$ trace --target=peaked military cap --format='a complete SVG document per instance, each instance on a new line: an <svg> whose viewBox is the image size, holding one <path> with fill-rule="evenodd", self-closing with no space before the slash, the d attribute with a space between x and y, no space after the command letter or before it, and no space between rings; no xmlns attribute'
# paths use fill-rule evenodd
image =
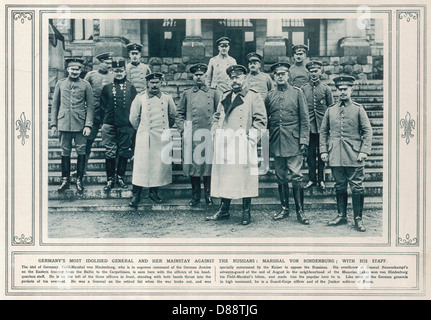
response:
<svg viewBox="0 0 431 320"><path fill-rule="evenodd" d="M128 52L129 51L136 50L138 51L142 51L140 50L144 47L141 44L137 43L131 43L127 45Z"/></svg>
<svg viewBox="0 0 431 320"><path fill-rule="evenodd" d="M67 66L67 67L76 66L83 67L84 61L85 60L81 58L71 57L67 57L69 58L65 58L65 62Z"/></svg>
<svg viewBox="0 0 431 320"><path fill-rule="evenodd" d="M356 79L352 76L346 75L340 75L342 76L335 77L333 80L335 84L336 87L344 85L351 86L354 84L355 80Z"/></svg>
<svg viewBox="0 0 431 320"><path fill-rule="evenodd" d="M305 52L306 52L310 49L309 48L308 46L303 44L298 44L300 45L293 45L292 49L293 51L293 53L295 53L299 50Z"/></svg>
<svg viewBox="0 0 431 320"><path fill-rule="evenodd" d="M309 62L306 65L306 67L308 70L316 68L322 68L323 64L321 61L315 60L313 60Z"/></svg>
<svg viewBox="0 0 431 320"><path fill-rule="evenodd" d="M276 72L280 69L282 69L279 71L288 71L290 67L290 64L285 62L278 62L274 64L270 67L270 70L275 73Z"/></svg>
<svg viewBox="0 0 431 320"><path fill-rule="evenodd" d="M112 68L122 68L126 66L126 63L124 59L116 59L112 61Z"/></svg>
<svg viewBox="0 0 431 320"><path fill-rule="evenodd" d="M108 60L112 60L112 53L110 52L105 52L107 53L102 53L96 56L96 58L100 61Z"/></svg>
<svg viewBox="0 0 431 320"><path fill-rule="evenodd" d="M222 41L226 42L230 43L231 41L231 39L225 36L222 37L216 40L217 45L218 45L222 42L224 42Z"/></svg>
<svg viewBox="0 0 431 320"><path fill-rule="evenodd" d="M164 73L155 72L153 73L148 74L145 78L147 81L154 79L162 79L164 75L162 74Z"/></svg>
<svg viewBox="0 0 431 320"><path fill-rule="evenodd" d="M199 71L203 72L204 73L206 72L208 68L206 64L201 63L197 63L199 64L196 64L190 67L190 72L194 74L195 73Z"/></svg>
<svg viewBox="0 0 431 320"><path fill-rule="evenodd" d="M229 66L226 70L226 73L231 77L235 75L247 74L248 72L247 68L242 65L231 65L233 66Z"/></svg>
<svg viewBox="0 0 431 320"><path fill-rule="evenodd" d="M252 53L247 54L246 59L249 61L255 60L262 61L262 56L255 52L250 52Z"/></svg>

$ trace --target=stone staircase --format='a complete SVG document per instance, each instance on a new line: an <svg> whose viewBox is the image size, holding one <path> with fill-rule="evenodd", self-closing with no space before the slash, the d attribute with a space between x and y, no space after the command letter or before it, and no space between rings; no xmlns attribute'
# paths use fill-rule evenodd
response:
<svg viewBox="0 0 431 320"><path fill-rule="evenodd" d="M84 180L85 192L81 195L77 193L72 179L71 188L61 195L57 191L61 178L61 152L58 139L49 134L48 145L48 206L50 212L89 211L128 211L133 210L128 205L131 194L131 185L126 189L113 188L108 194L103 191L106 180L104 150L99 132L93 146ZM367 112L373 128L373 137L372 152L366 164L365 172L366 176L364 184L366 189L366 208L382 208L383 168L383 84L381 80L368 80L357 84L353 96L353 100L363 105ZM203 198L199 206L191 208L187 205L191 195L190 179L183 176L180 164L173 164L173 183L160 188L160 195L164 200L162 204L156 204L147 198L147 189L144 189L142 199L138 210L207 210L211 213L215 208L208 209ZM266 174L259 177L259 197L252 200L253 208L257 210L261 208L279 208L279 198L272 158L270 164L270 169ZM317 188L306 189L304 204L307 210L316 210L326 208L335 208L335 199L334 180L328 168L325 174L327 188L323 191ZM164 90L172 95L177 102L181 92L192 83L185 81L172 82L168 83ZM133 163L129 161L126 177L126 182L131 183L132 169ZM72 173L76 167L76 152L72 151ZM307 171L306 164L304 161L303 172L307 182ZM232 202L233 207L242 205L239 199ZM332 83L328 82L334 92L335 99L335 90ZM216 206L220 202L215 199ZM291 198L291 206L293 206L293 199Z"/></svg>

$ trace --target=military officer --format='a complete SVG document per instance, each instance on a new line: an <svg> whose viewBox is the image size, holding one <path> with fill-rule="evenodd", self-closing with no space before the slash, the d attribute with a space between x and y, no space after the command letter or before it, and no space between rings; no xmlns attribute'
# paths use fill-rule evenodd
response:
<svg viewBox="0 0 431 320"><path fill-rule="evenodd" d="M106 84L113 83L114 77L111 71L112 61L112 55L111 51L106 53L103 53L96 56L99 61L99 65L97 70L94 70L87 73L84 79L88 81L92 87L93 91L94 103L94 113L93 126L90 134L87 138L86 151L86 163L85 167L86 169L90 155L93 144L96 138L100 128L103 121L103 114L100 108L100 97L102 89Z"/></svg>
<svg viewBox="0 0 431 320"><path fill-rule="evenodd" d="M314 185L318 185L321 189L325 189L324 174L325 167L323 162L320 157L319 146L319 131L323 116L328 106L333 105L333 97L332 92L328 85L321 82L320 77L322 70L322 61L314 60L307 63L306 66L310 76L310 81L302 86L301 88L305 95L308 106L310 124L309 151L307 159L309 181L303 188L308 188Z"/></svg>
<svg viewBox="0 0 431 320"><path fill-rule="evenodd" d="M163 73L152 73L146 76L147 84L147 89L144 93L138 94L132 103L129 119L133 127L137 130L132 179L133 189L133 196L129 206L136 207L140 200L143 187L149 187L149 198L158 203L163 202L158 193L159 186L167 185L172 182L172 164L167 162L164 158L164 149L171 142L165 139L167 131L175 124L176 106L171 96L160 91L163 77Z"/></svg>
<svg viewBox="0 0 431 320"><path fill-rule="evenodd" d="M150 67L141 61L141 51L143 47L140 43L131 43L127 45L130 61L126 67L126 76L129 81L134 85L138 93L143 93L146 89L146 76L151 73Z"/></svg>
<svg viewBox="0 0 431 320"><path fill-rule="evenodd" d="M290 67L289 72L289 83L292 85L300 88L304 84L308 83L309 79L309 75L307 70L305 66L307 57L307 53L309 49L307 45L300 44L292 46L294 64Z"/></svg>
<svg viewBox="0 0 431 320"><path fill-rule="evenodd" d="M266 129L267 121L266 111L262 97L256 90L248 88L245 84L247 69L241 65L227 67L226 72L230 77L232 89L226 92L219 104L213 118L212 132L214 133L214 157L211 178L211 196L221 198L221 204L219 209L214 215L206 217L206 220L218 220L230 218L229 208L232 199L242 199L243 207L241 224L248 225L251 221L251 198L258 196L257 144L260 138L262 130Z"/></svg>
<svg viewBox="0 0 431 320"><path fill-rule="evenodd" d="M116 172L117 183L120 188L128 188L124 180L128 161L131 156L131 149L132 137L134 130L129 120L130 111L131 105L137 94L136 88L126 79L125 64L125 60L114 60L112 64L113 73L115 77L113 83L104 86L101 95L100 102L104 115L102 130L102 142L106 149L105 158L107 178L107 183L103 190L106 192L110 191L114 186ZM118 152L118 161L116 169L116 164L117 150Z"/></svg>
<svg viewBox="0 0 431 320"><path fill-rule="evenodd" d="M276 83L276 88L269 92L265 100L265 104L268 116L269 140L269 147L270 153L274 158L275 171L277 179L282 210L273 216L273 220L279 220L285 218L289 215L289 189L288 184L291 180L294 200L296 206L297 220L303 224L309 224L309 221L304 212L303 203L304 199L302 183L303 177L301 171L303 159L308 153L307 148L309 141L309 124L308 109L304 94L299 88L291 86L288 82L288 74L290 65L287 63L276 63L271 66Z"/></svg>
<svg viewBox="0 0 431 320"><path fill-rule="evenodd" d="M57 189L60 193L69 188L70 182L70 169L72 141L74 141L77 154L77 170L76 187L79 193L82 193L84 189L82 182L84 172L85 160L86 139L90 135L93 124L94 108L94 98L92 88L88 81L80 78L83 66L84 60L80 58L66 58L68 77L58 81L55 87L52 104L51 113L50 126L52 135L56 136L58 133L61 147L61 155L62 179L61 186Z"/></svg>
<svg viewBox="0 0 431 320"><path fill-rule="evenodd" d="M217 56L212 57L209 61L207 73L207 77L206 84L211 88L215 88L222 92L226 91L230 89L229 82L229 78L227 74L226 75L226 70L229 66L236 65L236 59L230 56L229 55L230 44L231 40L227 37L220 37L216 42L219 52Z"/></svg>
<svg viewBox="0 0 431 320"><path fill-rule="evenodd" d="M201 194L201 176L203 179L206 203L210 205L214 203L210 195L211 177L211 168L213 152L213 145L211 135L207 136L203 135L198 141L195 136L198 133L211 133L212 117L216 110L220 97L220 93L216 89L205 86L205 74L208 68L206 64L199 63L191 66L190 71L193 75L194 85L192 88L184 90L179 101L177 109L176 124L182 135L183 139L183 171L184 175L190 177L192 189L192 198L189 202L190 206L195 206L200 202ZM195 149L205 142L205 147L199 154L195 154Z"/></svg>
<svg viewBox="0 0 431 320"><path fill-rule="evenodd" d="M332 174L335 180L335 184L338 214L336 218L328 222L328 225L334 226L347 223L347 203L348 199L347 186L349 183L352 193L352 204L354 216L354 223L356 230L363 232L367 230L363 224L362 216L364 201L364 186L363 186L365 162L371 151L372 137L372 128L366 112L362 106L352 101L351 96L353 89L355 78L351 76L339 76L333 79L339 96L339 101L331 106L327 109L323 118L320 130L320 151L322 160L328 163L331 168Z"/></svg>
<svg viewBox="0 0 431 320"><path fill-rule="evenodd" d="M246 79L249 87L254 89L260 93L264 100L267 94L273 87L273 80L268 74L261 71L262 56L254 52L247 54L246 58L248 62L248 66L250 71L248 74Z"/></svg>

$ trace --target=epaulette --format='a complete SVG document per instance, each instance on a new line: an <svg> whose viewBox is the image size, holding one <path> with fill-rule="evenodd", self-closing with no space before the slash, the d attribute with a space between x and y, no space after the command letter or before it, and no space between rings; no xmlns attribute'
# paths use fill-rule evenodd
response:
<svg viewBox="0 0 431 320"><path fill-rule="evenodd" d="M85 83L86 83L91 86L90 82L87 80L81 78L81 80Z"/></svg>
<svg viewBox="0 0 431 320"><path fill-rule="evenodd" d="M301 88L296 86L294 86L292 87L298 90L301 90Z"/></svg>
<svg viewBox="0 0 431 320"><path fill-rule="evenodd" d="M248 90L256 93L259 93L256 89L252 88L251 88Z"/></svg>
<svg viewBox="0 0 431 320"><path fill-rule="evenodd" d="M353 101L353 104L358 106L362 108L363 106L362 105L358 103Z"/></svg>
<svg viewBox="0 0 431 320"><path fill-rule="evenodd" d="M334 103L330 105L329 104L328 108L332 107L336 105L336 103Z"/></svg>

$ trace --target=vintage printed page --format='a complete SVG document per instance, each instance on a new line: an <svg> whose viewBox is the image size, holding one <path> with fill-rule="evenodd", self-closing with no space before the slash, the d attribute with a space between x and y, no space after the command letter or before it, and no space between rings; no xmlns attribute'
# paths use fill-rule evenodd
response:
<svg viewBox="0 0 431 320"><path fill-rule="evenodd" d="M1 295L4 300L31 299L253 300L324 299L430 299L430 283L429 150L430 55L430 7L426 0L402 1L233 1L49 1L38 2L2 0L1 64L1 121L0 196L2 208L1 231ZM307 62L318 60L317 82L313 81ZM296 45L304 46L303 59L297 57ZM252 314L259 311L252 307L239 310L234 311ZM235 312L222 306L210 312ZM176 309L171 314L187 314L190 310ZM112 64L107 63L104 54L109 54ZM320 161L327 153L330 162Z"/></svg>

